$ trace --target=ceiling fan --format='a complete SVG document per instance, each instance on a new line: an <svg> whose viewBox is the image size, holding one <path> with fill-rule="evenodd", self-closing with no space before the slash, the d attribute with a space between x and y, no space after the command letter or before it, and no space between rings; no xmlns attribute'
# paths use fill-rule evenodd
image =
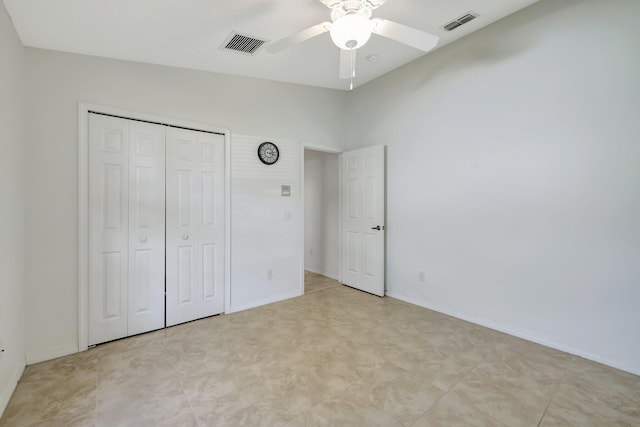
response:
<svg viewBox="0 0 640 427"><path fill-rule="evenodd" d="M439 41L439 37L395 22L380 18L372 18L372 12L386 2L386 0L318 0L331 9L331 22L326 21L269 44L265 49L271 53L276 53L329 31L333 43L341 49L339 78L344 79L352 79L351 88L353 88L353 79L355 75L355 51L368 41L372 33L377 34L427 52L434 48Z"/></svg>

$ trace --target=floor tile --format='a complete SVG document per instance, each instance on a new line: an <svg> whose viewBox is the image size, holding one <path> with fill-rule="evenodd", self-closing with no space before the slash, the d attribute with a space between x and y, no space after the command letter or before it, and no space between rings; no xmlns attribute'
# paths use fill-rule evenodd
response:
<svg viewBox="0 0 640 427"><path fill-rule="evenodd" d="M41 422L63 423L79 425L80 420L95 420L97 375L96 371L81 365L79 369L72 369L70 363L63 359L56 360L28 367L25 371L26 382L20 381L0 422L0 426L26 426ZM65 377L60 376L61 371L69 373ZM74 356L73 360L79 359Z"/></svg>
<svg viewBox="0 0 640 427"><path fill-rule="evenodd" d="M296 414L296 419L297 425L308 427L366 426L369 427L403 427L403 425L397 421L390 415L380 409L361 397L348 391L344 391L320 403L305 413L300 414Z"/></svg>
<svg viewBox="0 0 640 427"><path fill-rule="evenodd" d="M379 426L401 427L450 426L603 426L607 425L640 426L640 377L387 297L382 299L341 285L333 280L309 273L305 274L309 283L304 296L240 312L212 317L100 345L88 351L27 367L0 422L1 427L52 426Z"/></svg>
<svg viewBox="0 0 640 427"><path fill-rule="evenodd" d="M361 396L369 401L371 405L381 409L403 425L410 426L426 411L446 393L413 373L387 362L386 364L373 371L370 375L355 383L349 388L350 392Z"/></svg>
<svg viewBox="0 0 640 427"><path fill-rule="evenodd" d="M227 394L206 405L194 405L193 409L200 425L209 427L246 426L259 427L263 426L286 427L296 427L295 418L282 406L278 400L268 395L265 391L258 388Z"/></svg>
<svg viewBox="0 0 640 427"><path fill-rule="evenodd" d="M509 426L493 418L485 412L477 408L473 403L466 400L455 393L448 393L419 418L411 427L449 427L453 426L478 427L506 427Z"/></svg>
<svg viewBox="0 0 640 427"><path fill-rule="evenodd" d="M631 426L640 426L640 377L582 359L575 358L564 377L542 421L541 426L577 425L586 426L614 425Z"/></svg>

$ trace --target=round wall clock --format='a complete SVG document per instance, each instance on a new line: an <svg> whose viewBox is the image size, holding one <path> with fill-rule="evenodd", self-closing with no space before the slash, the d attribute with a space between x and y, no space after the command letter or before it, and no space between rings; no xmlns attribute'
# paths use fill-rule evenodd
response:
<svg viewBox="0 0 640 427"><path fill-rule="evenodd" d="M264 142L259 145L257 153L260 161L266 165L271 165L277 162L279 158L279 151L277 147L274 143L270 142Z"/></svg>

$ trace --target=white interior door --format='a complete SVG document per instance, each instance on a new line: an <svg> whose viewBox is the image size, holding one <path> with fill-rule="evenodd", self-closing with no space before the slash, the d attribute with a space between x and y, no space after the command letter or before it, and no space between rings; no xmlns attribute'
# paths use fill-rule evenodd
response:
<svg viewBox="0 0 640 427"><path fill-rule="evenodd" d="M129 123L123 119L90 114L89 119L89 345L95 344L127 336L128 298L127 294L128 248L129 155Z"/></svg>
<svg viewBox="0 0 640 427"><path fill-rule="evenodd" d="M167 128L166 195L167 199L166 222L166 324L168 326L220 313L224 310L224 145L224 136L202 132L173 128Z"/></svg>
<svg viewBox="0 0 640 427"><path fill-rule="evenodd" d="M120 118L90 114L89 119L89 345L95 344L164 327L164 257L165 239L164 210L165 191L164 161L165 139L163 126L138 122Z"/></svg>
<svg viewBox="0 0 640 427"><path fill-rule="evenodd" d="M376 146L342 153L342 192L343 196L342 211L342 283L379 296L384 296L385 288L385 146Z"/></svg>
<svg viewBox="0 0 640 427"><path fill-rule="evenodd" d="M165 128L160 125L130 121L129 126L129 257L128 280L128 336L157 329L164 328L165 252Z"/></svg>

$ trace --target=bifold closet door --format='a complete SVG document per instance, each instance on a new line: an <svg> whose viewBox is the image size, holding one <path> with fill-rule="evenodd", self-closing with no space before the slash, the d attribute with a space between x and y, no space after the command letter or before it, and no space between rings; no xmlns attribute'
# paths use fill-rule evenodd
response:
<svg viewBox="0 0 640 427"><path fill-rule="evenodd" d="M128 336L162 328L165 324L165 159L165 126L142 123L133 121L130 124L130 140L129 221Z"/></svg>
<svg viewBox="0 0 640 427"><path fill-rule="evenodd" d="M89 341L90 345L164 327L164 197L164 128L160 126L89 113Z"/></svg>
<svg viewBox="0 0 640 427"><path fill-rule="evenodd" d="M224 312L224 285L224 154L225 144L223 135L167 127L166 139L167 149L166 170L166 325L169 326Z"/></svg>

